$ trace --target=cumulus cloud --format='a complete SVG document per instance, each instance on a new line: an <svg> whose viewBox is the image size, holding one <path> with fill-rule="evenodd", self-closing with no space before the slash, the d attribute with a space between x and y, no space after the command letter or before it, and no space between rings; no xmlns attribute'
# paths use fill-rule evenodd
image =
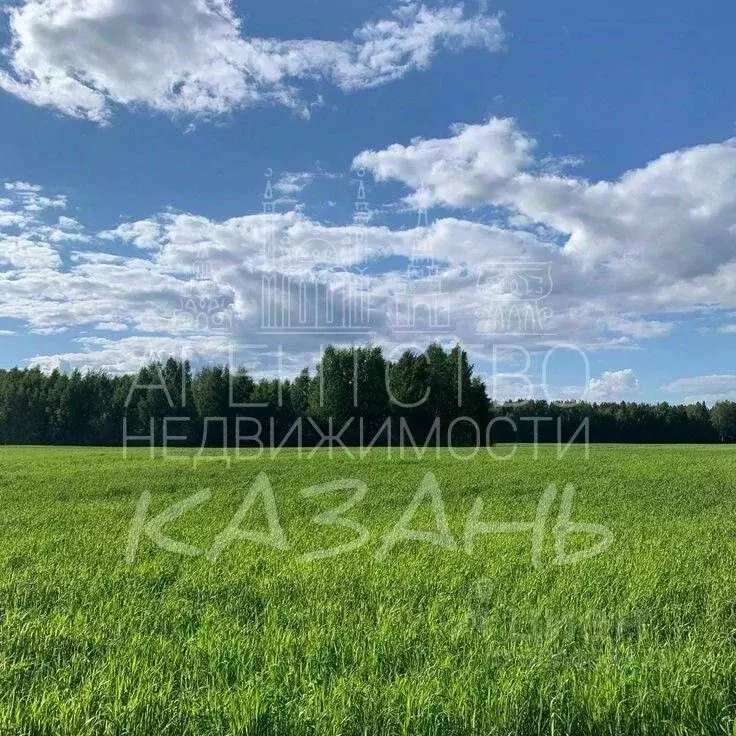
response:
<svg viewBox="0 0 736 736"><path fill-rule="evenodd" d="M664 322L657 320L649 320L649 321L633 319L628 319L622 316L615 315L611 315L609 322L609 329L614 332L640 339L649 339L666 337L671 333L675 326L673 322Z"/></svg>
<svg viewBox="0 0 736 736"><path fill-rule="evenodd" d="M45 196L41 187L23 182L6 182L1 186L7 196L0 198L0 269L5 268L16 270L44 270L58 268L62 262L59 253L59 245L75 242L86 242L86 236L79 231L79 227L70 228L71 218L59 217L54 225L48 223L45 214L67 207L66 197L62 195Z"/></svg>
<svg viewBox="0 0 736 736"><path fill-rule="evenodd" d="M727 186L736 171L732 141L670 153L612 182L592 183L545 173L545 157L536 158L534 143L510 120L455 129L451 139L413 143L359 156L355 163L373 170L378 178L399 178L431 201L459 207L486 201L508 214L491 224L468 221L460 213L405 230L373 224L324 224L296 212L247 214L220 222L194 213L164 212L91 235L80 222L57 213L67 200L28 183L6 184L0 206L0 318L15 320L31 332L71 329L123 333L103 344L84 342L75 360L93 348L101 365L110 366L118 339L160 340L163 336L182 344L202 338L257 342L263 339L264 279L279 277L288 285L283 309L293 318L308 283L308 309L317 312L333 302L342 314L370 295L370 320L357 340L373 340L387 346L433 338L400 324L399 307L416 298L424 321L435 294L440 293L449 318L441 336L464 341L475 357L491 361L493 343L510 341L540 351L562 340L580 345L584 350L637 348L647 341L666 337L692 314L736 309L736 257L732 243L736 189ZM595 378L589 389L600 400L637 388L632 372L618 371ZM291 354L312 356L326 337L301 333L287 338ZM283 178L283 187L302 187L308 180L298 174ZM549 186L559 187L567 196L542 198ZM549 229L559 236L563 220L570 225L563 238L550 237ZM463 170L469 176L466 190L461 186ZM486 164L490 150L501 153ZM314 283L330 288L317 294ZM685 255L674 256L676 243ZM417 253L425 265L416 268Z"/></svg>
<svg viewBox="0 0 736 736"><path fill-rule="evenodd" d="M171 356L192 360L205 358L227 364L229 357L229 343L220 335L208 336L191 336L184 347L181 340L172 337L150 336L125 337L117 340L98 337L82 337L77 340L80 350L49 356L39 355L32 358L29 363L47 372L55 370L69 371L76 368L82 371L103 370L112 374L120 374L136 372L141 366L154 360L164 360Z"/></svg>
<svg viewBox="0 0 736 736"><path fill-rule="evenodd" d="M242 19L238 18L229 0L28 0L8 11L11 39L4 68L0 68L0 87L30 103L53 108L66 115L103 123L111 119L115 105L144 106L158 112L210 117L244 107L279 104L295 108L307 117L310 107L300 92L306 82L329 82L346 91L374 87L427 67L438 48L460 49L474 46L497 52L502 46L503 32L498 17L483 14L465 16L462 5L430 7L411 2L399 6L388 18L364 24L346 41L324 41L311 39L289 40L245 36Z"/></svg>
<svg viewBox="0 0 736 736"><path fill-rule="evenodd" d="M54 269L60 265L61 259L56 249L49 244L35 242L22 237L6 236L0 236L0 267L8 266L14 269L30 269L39 270Z"/></svg>
<svg viewBox="0 0 736 736"><path fill-rule="evenodd" d="M591 378L585 385L587 368L582 365L573 373L573 377L578 376L584 380L578 385L565 385L552 381L545 383L535 383L527 371L522 371L523 365L519 365L519 372L504 372L500 370L483 376L490 398L497 403L515 403L520 401L543 400L550 402L571 402L586 401L594 403L613 402L636 399L639 389L639 382L632 369L605 372L597 378Z"/></svg>
<svg viewBox="0 0 736 736"><path fill-rule="evenodd" d="M76 219L61 215L59 218L57 223L58 227L64 230L69 231L73 231L77 232L83 230L84 228Z"/></svg>
<svg viewBox="0 0 736 736"><path fill-rule="evenodd" d="M488 204L506 210L513 225L535 231L539 226L564 245L559 249L564 258L575 263L585 278L607 283L602 289L633 293L646 302L656 292L664 307L698 300L706 307L722 302L724 290L733 289L736 248L736 139L670 152L636 170L627 171L616 181L591 182L574 176L545 173L545 158L534 157L535 142L519 130L514 120L493 118L481 125L455 126L447 139L415 140L409 145L395 144L381 151L364 151L355 158L353 167L370 170L378 180L397 180L411 189L405 200L410 204L439 205L461 208Z"/></svg>
<svg viewBox="0 0 736 736"><path fill-rule="evenodd" d="M272 188L281 195L292 196L303 191L314 181L315 175L308 172L284 172L277 181Z"/></svg>
<svg viewBox="0 0 736 736"><path fill-rule="evenodd" d="M398 180L414 190L407 199L410 204L423 206L448 205L452 207L471 207L506 198L506 189L515 176L533 162L533 149L537 143L521 132L513 118L492 118L484 124L470 125L455 124L452 128L452 137L442 139L415 139L408 145L394 144L381 151L363 151L353 161L354 168L370 170L378 181Z"/></svg>
<svg viewBox="0 0 736 736"><path fill-rule="evenodd" d="M58 208L65 209L67 202L66 197L62 195L56 195L52 197L48 197L41 195L42 188L38 185L34 185L24 182L5 182L4 187L5 191L11 195L11 199L3 199L7 206L15 206L26 212L33 213L37 213L50 208Z"/></svg>
<svg viewBox="0 0 736 736"><path fill-rule="evenodd" d="M128 242L140 249L147 250L154 250L160 247L160 239L162 235L162 227L160 222L155 219L146 220L120 224L117 228L99 233L98 237L104 240L108 240L113 241L118 240Z"/></svg>
<svg viewBox="0 0 736 736"><path fill-rule="evenodd" d="M712 404L720 400L736 400L736 375L705 375L678 379L662 386L662 390L675 394L681 400L689 402L704 401L708 404Z"/></svg>
<svg viewBox="0 0 736 736"><path fill-rule="evenodd" d="M605 372L598 378L591 379L588 389L587 400L602 402L609 401L620 401L631 397L639 390L639 381L631 368L622 370Z"/></svg>
<svg viewBox="0 0 736 736"><path fill-rule="evenodd" d="M124 332L128 330L128 326L124 323L108 322L100 322L94 329L98 331L119 332Z"/></svg>

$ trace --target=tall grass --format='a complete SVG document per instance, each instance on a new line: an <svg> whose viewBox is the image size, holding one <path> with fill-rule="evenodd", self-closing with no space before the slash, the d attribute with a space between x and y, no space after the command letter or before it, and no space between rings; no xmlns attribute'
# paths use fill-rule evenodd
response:
<svg viewBox="0 0 736 736"><path fill-rule="evenodd" d="M172 734L437 734L736 734L736 455L723 447L592 447L589 461L577 447L558 460L555 449L523 449L506 463L482 456L463 464L446 453L421 460L376 451L363 460L319 452L310 460L283 451L276 459L191 465L111 450L0 449L0 734ZM242 540L225 549L217 561L168 553L143 536L132 565L124 560L131 522L143 490L151 491L150 517L205 488L212 498L164 527L165 534L206 551L230 521L259 472L268 473L288 551ZM552 483L575 486L574 519L608 526L615 540L604 553L573 565L556 565L551 512L540 567L532 564L530 532L479 536L470 555L463 544L467 515L478 496L485 500L484 519L532 522L542 493ZM456 550L417 541L401 541L379 562L375 553L407 509L428 470L437 478ZM364 547L306 564L301 555L355 540L355 530L314 523L315 516L348 500L348 491L303 498L302 488L343 478L365 481L368 495L344 516L367 527L371 537ZM263 506L257 502L243 521L242 528L267 529ZM411 523L416 529L434 530L435 520L427 501ZM571 547L584 549L591 541L577 534Z"/></svg>

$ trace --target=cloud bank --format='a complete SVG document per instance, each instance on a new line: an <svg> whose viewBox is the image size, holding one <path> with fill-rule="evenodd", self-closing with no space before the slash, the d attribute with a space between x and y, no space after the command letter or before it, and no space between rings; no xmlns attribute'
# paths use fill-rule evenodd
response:
<svg viewBox="0 0 736 736"><path fill-rule="evenodd" d="M215 358L226 354L230 344L264 343L264 280L276 277L287 283L290 317L306 292L304 310L317 313L331 299L344 314L369 294L369 320L363 332L345 341L373 341L391 349L433 339L429 331L400 324L397 304L419 297L423 309L439 291L449 310L440 339L464 341L475 359L491 361L493 344L508 341L534 351L568 341L586 350L639 348L686 326L693 317L706 314L727 331L736 309L736 141L730 140L670 152L612 181L592 182L564 173L549 174L535 143L510 119L492 119L476 126L456 126L447 139L419 140L357 155L353 166L373 172L377 180L396 179L408 187L404 204L450 207L456 212L406 229L382 226L372 217L366 223L324 224L296 211L250 214L219 221L194 213L164 212L93 234L66 213L67 199L28 183L7 183L0 198L0 318L8 319L7 329L48 333L70 330L80 349L60 356L35 356L38 363L111 367L126 354L124 365L144 361L143 346L166 352L176 344ZM604 373L589 386L593 397L636 396L639 382L630 370ZM302 331L282 338L295 366L310 363L330 336ZM533 312L516 311L514 324L499 322L493 309L515 303L521 287L529 289ZM284 192L302 191L310 177L286 172L279 181ZM472 220L471 206L492 204L499 217L491 224ZM428 266L425 272L415 269L418 253ZM320 284L329 289L320 293L302 285ZM545 324L533 323L537 306Z"/></svg>
<svg viewBox="0 0 736 736"><path fill-rule="evenodd" d="M34 105L53 108L63 114L100 123L109 122L116 106L141 107L171 115L214 117L240 108L281 104L308 116L310 107L304 98L304 87L311 83L329 83L344 91L367 89L396 80L415 70L426 69L438 49L460 50L473 47L495 52L502 48L503 32L498 16L479 14L467 17L461 5L429 7L413 2L400 5L388 18L366 23L343 42L311 39L287 40L249 36L229 0L29 0L8 11L11 42L0 70L0 87Z"/></svg>

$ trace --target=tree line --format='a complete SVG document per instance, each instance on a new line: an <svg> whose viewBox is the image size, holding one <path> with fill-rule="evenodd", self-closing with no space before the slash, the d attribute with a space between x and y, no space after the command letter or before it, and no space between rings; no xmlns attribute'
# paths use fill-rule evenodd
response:
<svg viewBox="0 0 736 736"><path fill-rule="evenodd" d="M0 444L75 445L120 446L132 437L150 437L153 425L155 445L163 441L166 417L179 445L233 446L270 440L271 444L317 446L325 437L338 435L344 445L427 443L463 445L509 442L561 442L576 441L636 443L714 443L736 441L736 402L722 401L709 408L703 403L681 405L622 402L550 402L537 400L495 403L489 399L484 382L473 371L466 352L459 347L448 350L434 343L422 353L407 351L396 361L387 361L379 347L327 348L313 373L306 369L293 379L255 379L244 370L217 365L193 371L190 362L173 359L148 364L136 374L116 375L100 372L44 373L37 368L0 370Z"/></svg>

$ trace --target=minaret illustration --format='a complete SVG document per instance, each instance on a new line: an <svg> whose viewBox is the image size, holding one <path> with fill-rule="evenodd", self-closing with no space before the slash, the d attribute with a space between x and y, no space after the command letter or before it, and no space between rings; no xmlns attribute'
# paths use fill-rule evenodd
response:
<svg viewBox="0 0 736 736"><path fill-rule="evenodd" d="M450 328L450 310L448 297L443 292L439 266L433 254L428 236L429 224L427 208L423 207L418 210L417 225L417 233L412 246L412 252L407 270L405 288L404 292L396 295L395 308L395 325L398 330L416 330L437 331Z"/></svg>
<svg viewBox="0 0 736 736"><path fill-rule="evenodd" d="M361 180L355 210L355 220L358 225L353 239L342 242L345 250L351 249L358 273L349 272L343 265L344 255L334 243L321 238L309 238L300 242L279 242L270 236L266 244L266 267L262 276L261 309L261 329L272 332L293 332L300 331L313 333L365 331L370 330L370 277L360 264L367 254L367 222L370 218L364 185ZM269 178L264 196L264 214L275 214L273 191Z"/></svg>

